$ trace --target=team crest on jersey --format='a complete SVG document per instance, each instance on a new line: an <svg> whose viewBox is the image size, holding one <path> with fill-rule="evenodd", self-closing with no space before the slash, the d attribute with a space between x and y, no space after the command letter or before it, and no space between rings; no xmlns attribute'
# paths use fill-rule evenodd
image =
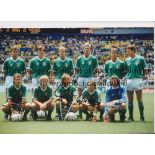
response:
<svg viewBox="0 0 155 155"><path fill-rule="evenodd" d="M17 67L20 67L20 65L21 64L17 63Z"/></svg>
<svg viewBox="0 0 155 155"><path fill-rule="evenodd" d="M91 65L93 63L90 61L89 60L88 65Z"/></svg>
<svg viewBox="0 0 155 155"><path fill-rule="evenodd" d="M140 62L141 61L137 61L136 63L135 61L135 65L137 65L138 67L138 65Z"/></svg>
<svg viewBox="0 0 155 155"><path fill-rule="evenodd" d="M43 62L43 66L46 66L46 62Z"/></svg>
<svg viewBox="0 0 155 155"><path fill-rule="evenodd" d="M127 65L130 66L130 62L128 61L127 60Z"/></svg>
<svg viewBox="0 0 155 155"><path fill-rule="evenodd" d="M65 67L68 67L68 64L65 64Z"/></svg>
<svg viewBox="0 0 155 155"><path fill-rule="evenodd" d="M116 65L116 69L119 69L119 65Z"/></svg>

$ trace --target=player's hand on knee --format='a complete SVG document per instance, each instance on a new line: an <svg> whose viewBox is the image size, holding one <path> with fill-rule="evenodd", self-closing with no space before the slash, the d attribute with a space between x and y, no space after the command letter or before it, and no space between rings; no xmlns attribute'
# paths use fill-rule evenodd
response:
<svg viewBox="0 0 155 155"><path fill-rule="evenodd" d="M63 104L67 104L67 100L63 98L62 100Z"/></svg>
<svg viewBox="0 0 155 155"><path fill-rule="evenodd" d="M77 104L77 102L75 101L73 101L72 104Z"/></svg>

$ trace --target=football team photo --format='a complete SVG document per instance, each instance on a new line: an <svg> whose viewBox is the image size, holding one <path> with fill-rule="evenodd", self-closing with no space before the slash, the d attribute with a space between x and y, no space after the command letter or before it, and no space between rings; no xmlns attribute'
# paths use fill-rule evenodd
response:
<svg viewBox="0 0 155 155"><path fill-rule="evenodd" d="M81 28L14 28L0 28L0 134L124 134L147 133L154 133L154 27L111 27L93 28L88 26Z"/></svg>

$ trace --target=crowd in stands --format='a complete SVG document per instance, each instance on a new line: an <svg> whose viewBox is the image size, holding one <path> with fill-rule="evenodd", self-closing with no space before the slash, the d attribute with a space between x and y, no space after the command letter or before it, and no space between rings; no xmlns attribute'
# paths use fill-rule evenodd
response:
<svg viewBox="0 0 155 155"><path fill-rule="evenodd" d="M87 36L79 36L81 35L73 36L62 36L58 39L54 39L50 36L31 36L33 37L27 36L22 36L20 35L15 37L7 35L6 35L0 38L0 78L3 79L2 68L4 62L7 57L9 57L9 53L11 46L16 45L19 49L19 55L24 59L28 66L28 64L30 59L35 56L37 55L37 45L42 43L45 47L46 56L50 59L52 63L57 57L57 55L58 47L62 45L66 47L67 49L67 53L68 57L72 58L73 62L74 63L75 63L78 56L82 53L83 45L84 43L89 41L92 45L92 54L96 56L99 62L100 66L104 65L106 61L110 59L109 54L110 49L114 46L118 47L119 53L119 57L121 60L125 60L126 58L125 50L126 46L130 43L132 43L136 45L138 54L139 54L144 57L148 66L149 70L149 76L150 80L154 81L154 44L153 40L147 40L131 39L121 40L115 39L111 40L105 39L101 36L95 36L91 35Z"/></svg>

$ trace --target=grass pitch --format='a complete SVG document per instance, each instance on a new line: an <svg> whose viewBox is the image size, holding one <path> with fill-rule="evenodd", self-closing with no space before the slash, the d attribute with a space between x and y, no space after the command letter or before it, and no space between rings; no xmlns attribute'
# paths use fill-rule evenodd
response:
<svg viewBox="0 0 155 155"><path fill-rule="evenodd" d="M144 94L144 102L145 120L147 120L143 123L139 123L139 114L138 105L136 100L134 100L134 116L135 122L129 122L127 121L123 123L117 121L113 123L104 123L99 121L94 123L95 122L81 120L69 122L65 121L58 121L54 119L55 115L55 110L52 114L53 121L46 121L42 120L34 121L31 120L23 122L17 122L3 121L3 114L1 110L0 113L0 134L103 134L107 133L112 134L116 134L137 133L154 133L154 95L152 94ZM5 95L6 94L2 93L0 95L0 104L4 103L5 99L4 97ZM31 101L30 93L28 93L28 101ZM116 120L118 120L118 114L116 114ZM128 119L128 110L126 115ZM84 113L83 116L84 118Z"/></svg>

